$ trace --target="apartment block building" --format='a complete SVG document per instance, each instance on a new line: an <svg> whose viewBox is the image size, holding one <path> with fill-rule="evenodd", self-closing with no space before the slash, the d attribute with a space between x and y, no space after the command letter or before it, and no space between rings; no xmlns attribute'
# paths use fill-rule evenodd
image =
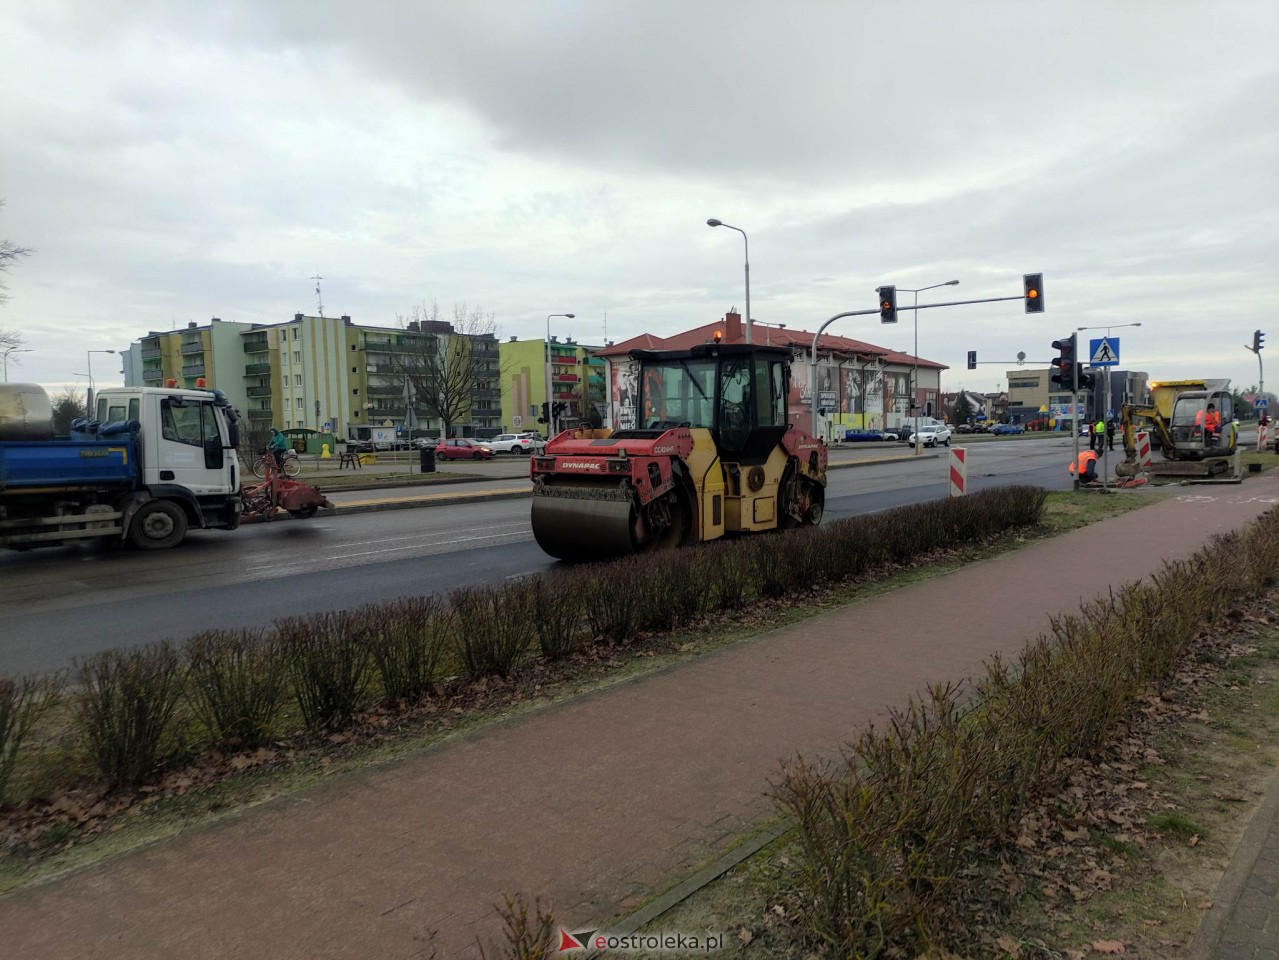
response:
<svg viewBox="0 0 1279 960"><path fill-rule="evenodd" d="M222 390L248 419L249 427L274 425L286 429L309 429L351 439L367 438L373 426L403 426L408 408L405 370L407 358L427 351L446 350L448 338L467 337L473 378L455 433L487 435L498 431L503 423L498 379L499 353L495 336L457 334L449 323L410 324L406 329L355 324L348 315L335 318L296 314L291 321L276 324L224 322L216 318L208 325L189 324L187 328L165 333L152 332L125 351L126 385L160 386L170 379L191 387L203 376L208 387ZM418 398L413 405L418 431L439 434L442 421L430 415L430 405Z"/></svg>
<svg viewBox="0 0 1279 960"><path fill-rule="evenodd" d="M539 422L543 404L548 401L561 404L555 426L559 427L596 416L603 422L607 418L606 362L593 354L601 347L581 344L571 339L560 340L553 336L549 342L538 340L521 341L514 337L499 345L501 377L501 408L505 414L504 427L513 430L536 430L546 434L548 426Z"/></svg>

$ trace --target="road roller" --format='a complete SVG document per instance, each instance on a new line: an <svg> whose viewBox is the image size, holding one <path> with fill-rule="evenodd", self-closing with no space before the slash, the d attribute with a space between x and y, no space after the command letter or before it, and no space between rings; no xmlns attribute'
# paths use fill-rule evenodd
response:
<svg viewBox="0 0 1279 960"><path fill-rule="evenodd" d="M628 353L638 388L619 422L634 425L612 430L583 426L558 433L529 463L533 482L532 527L539 546L553 557L573 562L607 559L733 536L820 523L823 512L828 456L827 444L792 425L787 418L791 354L790 348L713 342L678 351L635 350Z"/></svg>

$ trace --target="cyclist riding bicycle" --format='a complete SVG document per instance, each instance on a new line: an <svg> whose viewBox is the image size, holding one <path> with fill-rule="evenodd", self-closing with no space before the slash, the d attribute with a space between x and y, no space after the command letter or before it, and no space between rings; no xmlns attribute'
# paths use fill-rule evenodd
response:
<svg viewBox="0 0 1279 960"><path fill-rule="evenodd" d="M283 472L285 456L292 449L287 439L278 428L272 428L272 436L267 445L265 452L272 457L279 472Z"/></svg>

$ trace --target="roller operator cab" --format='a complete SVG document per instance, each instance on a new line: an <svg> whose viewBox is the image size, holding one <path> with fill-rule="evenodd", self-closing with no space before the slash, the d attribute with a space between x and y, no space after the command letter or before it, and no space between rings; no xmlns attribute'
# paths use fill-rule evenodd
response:
<svg viewBox="0 0 1279 960"><path fill-rule="evenodd" d="M629 356L638 369L638 393L633 411L635 428L611 431L585 428L559 433L531 463L533 486L532 527L539 545L552 556L571 561L604 559L717 539L725 536L819 523L823 512L827 462L827 446L787 422L791 350L777 347L710 343L682 351L632 351Z"/></svg>

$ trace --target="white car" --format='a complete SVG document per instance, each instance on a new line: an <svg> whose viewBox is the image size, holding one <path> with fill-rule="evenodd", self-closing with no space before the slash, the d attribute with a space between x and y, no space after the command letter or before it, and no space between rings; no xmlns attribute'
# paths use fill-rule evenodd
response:
<svg viewBox="0 0 1279 960"><path fill-rule="evenodd" d="M530 436L513 434L503 434L486 441L485 444L496 453L511 453L519 455L526 455L539 451L544 448L545 442Z"/></svg>
<svg viewBox="0 0 1279 960"><path fill-rule="evenodd" d="M935 425L921 426L918 436L924 447L932 447L938 444L949 446L952 432L947 425ZM912 446L916 444L916 434L911 433L907 442Z"/></svg>

